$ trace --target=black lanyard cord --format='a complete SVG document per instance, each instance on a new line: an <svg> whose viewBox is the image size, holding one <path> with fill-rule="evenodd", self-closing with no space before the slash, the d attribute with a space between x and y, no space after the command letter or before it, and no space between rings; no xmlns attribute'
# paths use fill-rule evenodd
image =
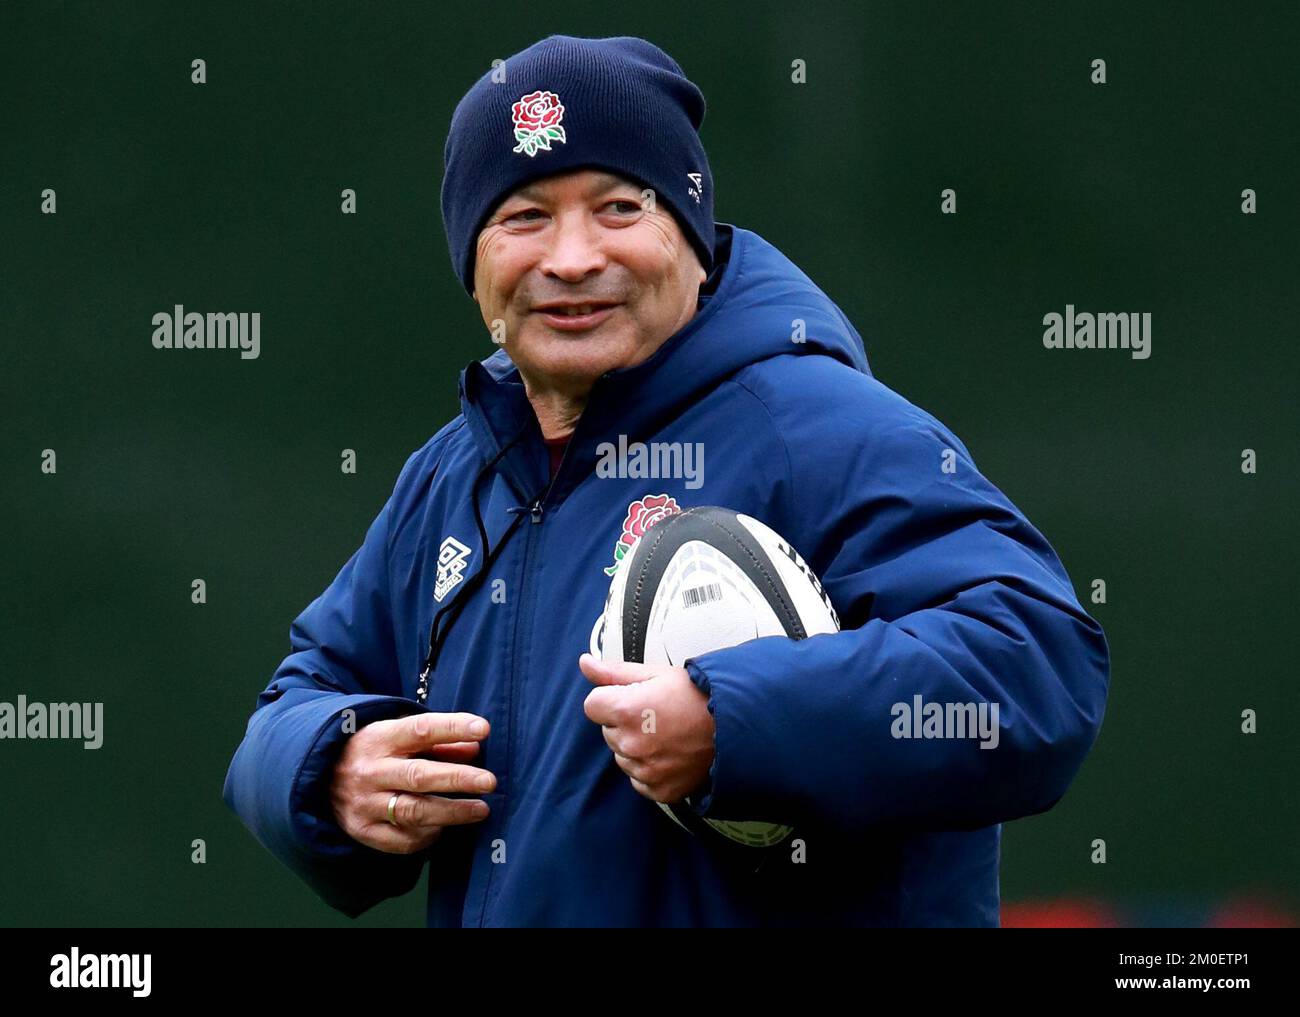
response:
<svg viewBox="0 0 1300 1017"><path fill-rule="evenodd" d="M489 549L489 540L478 500L478 488L483 477L491 472L499 460L521 439L533 422L528 421L510 442L479 470L471 486L471 499L481 546L484 556L480 568L465 582L464 587L452 602L440 608L434 617L431 626L428 654L417 684L416 701L422 704L427 703L430 676L436 667L441 648L452 625L469 599L472 592L486 577L491 565L524 517L531 509L531 505L510 507L507 511L516 517L511 523L495 548ZM440 626L445 614L447 622ZM530 500L535 504L537 496Z"/></svg>

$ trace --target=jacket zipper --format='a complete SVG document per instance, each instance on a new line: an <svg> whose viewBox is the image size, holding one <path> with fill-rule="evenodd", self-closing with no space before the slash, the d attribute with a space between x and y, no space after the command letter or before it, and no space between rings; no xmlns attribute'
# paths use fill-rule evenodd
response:
<svg viewBox="0 0 1300 1017"><path fill-rule="evenodd" d="M521 585L518 611L515 620L515 629L512 639L512 664L510 682L510 696L508 705L509 727L506 754L506 771L511 790L504 802L498 836L504 839L509 825L511 809L515 795L513 767L515 753L514 744L518 734L518 726L514 721L520 681L520 626L527 620L527 635L531 641L535 613L534 606L528 598L530 593L529 574L534 542L534 526L542 524L545 510L544 505L563 470L572 448L572 436L554 476L529 509L530 523L526 530L525 544L521 569ZM495 864L491 864L484 886L478 925L483 928L487 917Z"/></svg>
<svg viewBox="0 0 1300 1017"><path fill-rule="evenodd" d="M530 521L526 534L521 571L521 585L519 607L515 621L515 629L512 639L512 663L508 706L509 728L506 751L506 771L512 792L504 799L501 822L496 836L506 839L515 792L513 767L515 742L519 734L515 720L520 681L521 665L520 627L527 621L526 635L531 639L534 617L534 610L530 597L529 569L534 545L534 527L542 522L544 514L543 503L553 482L529 509ZM493 875L497 865L491 864L485 884L478 925L483 928L488 911Z"/></svg>

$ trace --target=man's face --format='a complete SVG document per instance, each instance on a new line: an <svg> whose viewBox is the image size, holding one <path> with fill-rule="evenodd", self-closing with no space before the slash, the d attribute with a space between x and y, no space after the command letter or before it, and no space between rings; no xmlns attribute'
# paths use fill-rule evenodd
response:
<svg viewBox="0 0 1300 1017"><path fill-rule="evenodd" d="M586 168L536 181L513 192L491 215L478 237L473 292L489 330L498 318L505 322L506 350L528 385L584 393L603 372L641 363L694 316L705 271L671 212L641 196L643 189L622 177ZM594 304L594 313L569 318L565 307Z"/></svg>

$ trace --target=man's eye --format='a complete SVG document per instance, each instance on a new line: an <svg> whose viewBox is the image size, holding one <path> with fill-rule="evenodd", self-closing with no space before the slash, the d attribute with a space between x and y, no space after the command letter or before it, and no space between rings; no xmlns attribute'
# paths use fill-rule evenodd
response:
<svg viewBox="0 0 1300 1017"><path fill-rule="evenodd" d="M619 214L632 214L641 210L640 205L632 201L623 199L618 199L608 203L606 207L617 205L626 206L626 211Z"/></svg>
<svg viewBox="0 0 1300 1017"><path fill-rule="evenodd" d="M507 221L515 220L524 221L536 221L534 220L524 220L519 218L522 216L533 214L541 215L542 213L537 209L526 209L507 217Z"/></svg>

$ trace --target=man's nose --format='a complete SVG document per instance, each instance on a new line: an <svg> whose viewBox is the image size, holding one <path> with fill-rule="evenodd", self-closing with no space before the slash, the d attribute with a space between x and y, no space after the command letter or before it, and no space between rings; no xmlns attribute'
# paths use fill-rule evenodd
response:
<svg viewBox="0 0 1300 1017"><path fill-rule="evenodd" d="M551 233L552 243L540 265L541 271L570 282L579 282L591 273L600 271L605 265L605 256L601 249L598 233L600 227L587 212L583 211L558 215Z"/></svg>

